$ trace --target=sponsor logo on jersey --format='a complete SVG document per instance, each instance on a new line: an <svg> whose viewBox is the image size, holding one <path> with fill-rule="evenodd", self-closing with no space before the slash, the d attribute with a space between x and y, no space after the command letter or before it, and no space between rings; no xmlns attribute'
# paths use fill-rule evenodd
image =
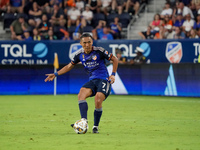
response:
<svg viewBox="0 0 200 150"><path fill-rule="evenodd" d="M97 58L97 56L95 55L91 57L93 58L91 59L96 60Z"/></svg>
<svg viewBox="0 0 200 150"><path fill-rule="evenodd" d="M169 42L166 47L166 54L165 52L166 57L170 63L179 63L181 61L182 57L182 44L179 42Z"/></svg>

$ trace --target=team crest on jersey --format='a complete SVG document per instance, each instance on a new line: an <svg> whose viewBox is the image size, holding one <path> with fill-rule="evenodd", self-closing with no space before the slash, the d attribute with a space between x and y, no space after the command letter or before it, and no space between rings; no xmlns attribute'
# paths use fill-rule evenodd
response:
<svg viewBox="0 0 200 150"><path fill-rule="evenodd" d="M97 58L97 56L95 55L91 57L93 58L91 59L96 60Z"/></svg>
<svg viewBox="0 0 200 150"><path fill-rule="evenodd" d="M167 58L170 63L179 63L181 61L182 57L182 44L179 42L169 42L166 47L166 53L165 53Z"/></svg>

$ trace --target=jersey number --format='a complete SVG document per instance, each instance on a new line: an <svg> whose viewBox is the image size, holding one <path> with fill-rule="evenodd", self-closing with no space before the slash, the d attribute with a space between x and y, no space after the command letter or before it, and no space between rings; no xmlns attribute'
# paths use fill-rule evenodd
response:
<svg viewBox="0 0 200 150"><path fill-rule="evenodd" d="M102 88L105 88L106 84L107 83L102 82L103 86L102 84Z"/></svg>

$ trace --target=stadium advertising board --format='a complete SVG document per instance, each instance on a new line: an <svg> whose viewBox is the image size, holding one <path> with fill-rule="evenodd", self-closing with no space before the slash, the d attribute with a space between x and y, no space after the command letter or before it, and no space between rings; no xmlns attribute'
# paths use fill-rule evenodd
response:
<svg viewBox="0 0 200 150"><path fill-rule="evenodd" d="M170 64L167 63L163 64L153 64L137 65L133 66L129 65L119 65L118 71L116 74L116 80L112 87L111 94L135 95L150 95L173 96L183 96L200 97L200 64L184 64L186 63L178 64ZM1 66L0 79L0 95L27 94L53 94L54 88L53 82L44 82L45 76L46 73L53 72L53 65L36 65L32 66L22 65L18 66L12 65L5 65ZM76 65L70 72L57 78L57 94L77 94L79 91L82 85L88 81L88 76L84 70L82 65ZM109 73L111 72L112 64L108 66Z"/></svg>
<svg viewBox="0 0 200 150"><path fill-rule="evenodd" d="M135 52L135 48L138 46L144 50L144 55L147 59L147 63L198 63L198 57L200 63L200 43L198 39L189 39L187 40L178 40L180 41L174 40L118 40L94 41L94 46L100 46L111 52L115 55L115 49L119 48L123 50L123 56L128 58L129 60L136 56ZM60 64L64 64L69 63L72 57L73 57L77 50L81 48L79 41L42 41L38 42L32 41L33 42L15 41L0 41L0 64L3 65L9 64L14 65L12 64L19 65L36 65L49 64L53 64L54 57L54 53L57 52Z"/></svg>

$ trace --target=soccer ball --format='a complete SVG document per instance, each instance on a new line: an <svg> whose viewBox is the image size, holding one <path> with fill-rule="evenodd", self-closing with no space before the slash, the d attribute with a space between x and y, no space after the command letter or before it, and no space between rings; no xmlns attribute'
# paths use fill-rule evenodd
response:
<svg viewBox="0 0 200 150"><path fill-rule="evenodd" d="M79 120L75 122L73 127L75 132L78 134L85 134L87 131L89 127L88 126L87 120L86 119L83 119Z"/></svg>

